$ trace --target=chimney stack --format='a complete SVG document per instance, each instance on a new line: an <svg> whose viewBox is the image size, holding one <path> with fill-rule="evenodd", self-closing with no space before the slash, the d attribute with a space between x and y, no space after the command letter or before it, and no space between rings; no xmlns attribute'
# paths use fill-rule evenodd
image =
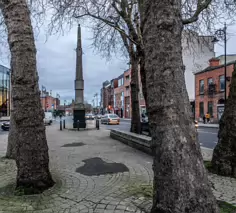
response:
<svg viewBox="0 0 236 213"><path fill-rule="evenodd" d="M212 67L216 67L220 65L220 59L216 58L211 58L209 61L209 66Z"/></svg>

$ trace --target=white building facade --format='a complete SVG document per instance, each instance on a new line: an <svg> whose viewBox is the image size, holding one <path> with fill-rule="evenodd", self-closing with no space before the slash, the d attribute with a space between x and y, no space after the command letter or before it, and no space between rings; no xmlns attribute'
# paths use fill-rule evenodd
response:
<svg viewBox="0 0 236 213"><path fill-rule="evenodd" d="M183 57L183 61L185 68L185 80L188 93L189 97L190 100L194 100L195 96L195 84L194 75L193 73L197 71L202 70L208 66L209 64L209 59L215 57L214 47L214 43L212 42L213 38L212 36L199 36L198 34L191 32L184 32L183 35L182 39Z"/></svg>

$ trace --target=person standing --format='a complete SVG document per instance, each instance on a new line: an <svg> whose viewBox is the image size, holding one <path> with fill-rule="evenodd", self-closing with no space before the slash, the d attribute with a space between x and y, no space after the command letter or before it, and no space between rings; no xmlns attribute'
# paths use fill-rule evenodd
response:
<svg viewBox="0 0 236 213"><path fill-rule="evenodd" d="M210 123L210 115L208 111L206 115L207 123Z"/></svg>

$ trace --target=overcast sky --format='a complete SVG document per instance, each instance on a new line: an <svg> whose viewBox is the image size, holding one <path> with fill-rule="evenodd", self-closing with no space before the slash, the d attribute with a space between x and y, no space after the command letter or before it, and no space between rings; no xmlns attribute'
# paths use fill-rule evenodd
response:
<svg viewBox="0 0 236 213"><path fill-rule="evenodd" d="M75 67L75 54L77 31L75 26L69 33L63 36L51 36L45 44L45 32L42 31L37 38L36 44L37 48L37 61L40 80L40 88L43 84L48 91L52 90L53 95L60 94L62 101L66 99L69 103L74 97L74 89ZM111 61L107 62L106 59L102 59L100 55L94 52L91 46L91 35L88 29L82 27L83 63L85 87L85 99L91 103L95 92L100 94L100 90L103 81L117 77L128 68L127 62L129 61L121 58L114 57ZM230 38L228 41L228 46L227 51L229 54L236 53L235 47L236 39L236 27L231 27L227 30L230 32ZM223 47L217 44L215 50L217 56L223 53ZM7 59L3 57L0 61L3 65L8 65Z"/></svg>

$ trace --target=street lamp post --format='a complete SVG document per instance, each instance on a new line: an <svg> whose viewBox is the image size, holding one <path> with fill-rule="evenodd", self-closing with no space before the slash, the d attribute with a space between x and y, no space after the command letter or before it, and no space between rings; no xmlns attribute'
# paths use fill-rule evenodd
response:
<svg viewBox="0 0 236 213"><path fill-rule="evenodd" d="M219 39L224 41L224 99L226 104L227 96L227 63L226 65L227 61L226 59L227 55L227 31L226 22L224 25L224 28L220 29L215 32L215 36L213 40L213 42L218 42L219 40Z"/></svg>

